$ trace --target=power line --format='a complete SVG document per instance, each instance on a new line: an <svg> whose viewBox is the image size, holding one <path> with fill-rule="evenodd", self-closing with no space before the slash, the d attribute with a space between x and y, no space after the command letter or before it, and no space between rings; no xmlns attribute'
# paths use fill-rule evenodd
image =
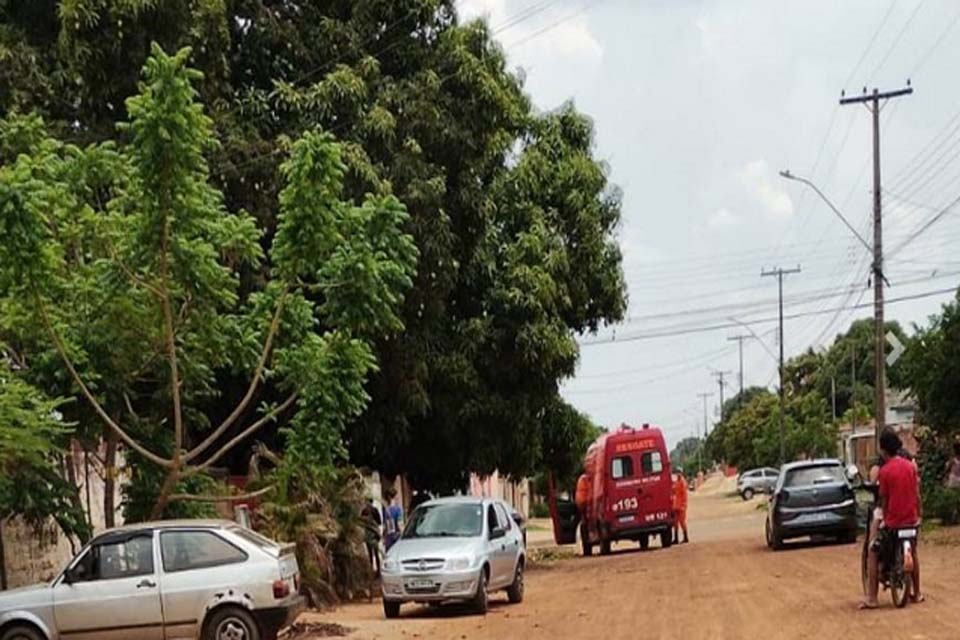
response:
<svg viewBox="0 0 960 640"><path fill-rule="evenodd" d="M620 344L629 342L703 333L732 328L744 325L768 324L777 321L777 317L766 317L747 321L737 322L719 322L714 324L673 331L669 330L653 331L621 338L615 338L580 342L578 346L583 347L611 344ZM874 303L864 303L855 305L846 306L811 312L801 312L784 315L785 320L813 317L835 312L839 309L843 310L869 308ZM941 289L887 299L885 303L890 304L932 297L957 292L956 286L951 288Z"/></svg>

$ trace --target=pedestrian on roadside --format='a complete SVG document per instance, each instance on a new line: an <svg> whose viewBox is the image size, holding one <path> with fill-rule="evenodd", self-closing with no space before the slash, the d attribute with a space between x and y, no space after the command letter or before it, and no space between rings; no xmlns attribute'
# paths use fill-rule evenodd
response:
<svg viewBox="0 0 960 640"><path fill-rule="evenodd" d="M673 543L680 543L679 537L679 533L682 528L683 534L683 543L689 543L687 523L688 485L682 469L678 468L675 480L673 484L672 504L674 517Z"/></svg>
<svg viewBox="0 0 960 640"><path fill-rule="evenodd" d="M364 521L365 537L365 543L367 550L370 564L374 572L374 577L379 577L381 572L380 543L382 533L381 529L383 522L380 510L376 506L372 498L368 498L367 503L362 512L362 516Z"/></svg>
<svg viewBox="0 0 960 640"><path fill-rule="evenodd" d="M585 473L580 475L577 481L575 493L575 503L577 508L580 521L580 526L581 538L585 540L588 535L588 509L592 485L589 475Z"/></svg>
<svg viewBox="0 0 960 640"><path fill-rule="evenodd" d="M947 488L960 490L960 441L955 441L953 445L953 456L948 462L946 468L946 479L945 483Z"/></svg>

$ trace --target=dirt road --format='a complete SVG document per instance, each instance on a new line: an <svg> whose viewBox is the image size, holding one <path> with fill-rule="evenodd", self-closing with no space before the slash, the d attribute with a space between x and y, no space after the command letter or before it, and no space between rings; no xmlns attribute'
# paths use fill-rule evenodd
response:
<svg viewBox="0 0 960 640"><path fill-rule="evenodd" d="M655 638L710 639L841 638L848 640L902 637L910 640L960 638L960 535L941 531L928 536L920 550L927 603L895 611L887 594L881 594L883 610L859 612L859 546L801 544L780 552L769 551L763 543L763 513L755 508L760 498L749 504L721 495L690 495L691 544L640 552L635 545L620 544L610 557L570 558L528 572L526 602L511 606L499 595L488 616L480 617L452 609L435 611L413 606L405 608L402 620L384 621L379 603L348 606L331 615L317 616L313 619L339 623L354 630L350 637L359 640L392 640L416 638L468 640L519 638L526 640L566 638Z"/></svg>

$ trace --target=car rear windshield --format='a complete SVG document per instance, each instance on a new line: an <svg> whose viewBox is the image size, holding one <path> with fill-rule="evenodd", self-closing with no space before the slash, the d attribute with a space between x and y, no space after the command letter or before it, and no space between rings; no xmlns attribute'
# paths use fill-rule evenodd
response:
<svg viewBox="0 0 960 640"><path fill-rule="evenodd" d="M422 505L414 511L403 532L402 538L457 537L475 537L482 534L483 518L482 504L454 504Z"/></svg>
<svg viewBox="0 0 960 640"><path fill-rule="evenodd" d="M845 479L842 467L838 465L823 465L819 466L804 467L788 471L784 483L784 487L813 486L811 485L841 483L845 482Z"/></svg>

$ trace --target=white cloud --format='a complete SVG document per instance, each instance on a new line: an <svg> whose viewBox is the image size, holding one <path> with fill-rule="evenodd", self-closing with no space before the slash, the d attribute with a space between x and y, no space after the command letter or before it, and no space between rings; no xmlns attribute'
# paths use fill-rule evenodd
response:
<svg viewBox="0 0 960 640"><path fill-rule="evenodd" d="M740 223L740 218L734 214L728 209L724 207L717 210L708 218L707 226L714 229L735 226Z"/></svg>
<svg viewBox="0 0 960 640"><path fill-rule="evenodd" d="M495 22L501 22L506 13L506 0L461 0L458 4L458 9L463 20L471 20L477 18L486 17Z"/></svg>
<svg viewBox="0 0 960 640"><path fill-rule="evenodd" d="M750 195L759 203L768 216L780 219L793 217L794 205L789 193L775 185L774 180L778 179L764 160L756 160L747 164L741 174L741 178Z"/></svg>
<svg viewBox="0 0 960 640"><path fill-rule="evenodd" d="M553 61L558 57L574 59L578 62L595 62L601 59L604 51L602 46L591 30L585 15L574 15L569 8L562 5L556 8L529 13L530 5L523 5L505 0L460 0L457 5L462 19L486 18L496 37L511 53L515 52L520 61L544 57Z"/></svg>

